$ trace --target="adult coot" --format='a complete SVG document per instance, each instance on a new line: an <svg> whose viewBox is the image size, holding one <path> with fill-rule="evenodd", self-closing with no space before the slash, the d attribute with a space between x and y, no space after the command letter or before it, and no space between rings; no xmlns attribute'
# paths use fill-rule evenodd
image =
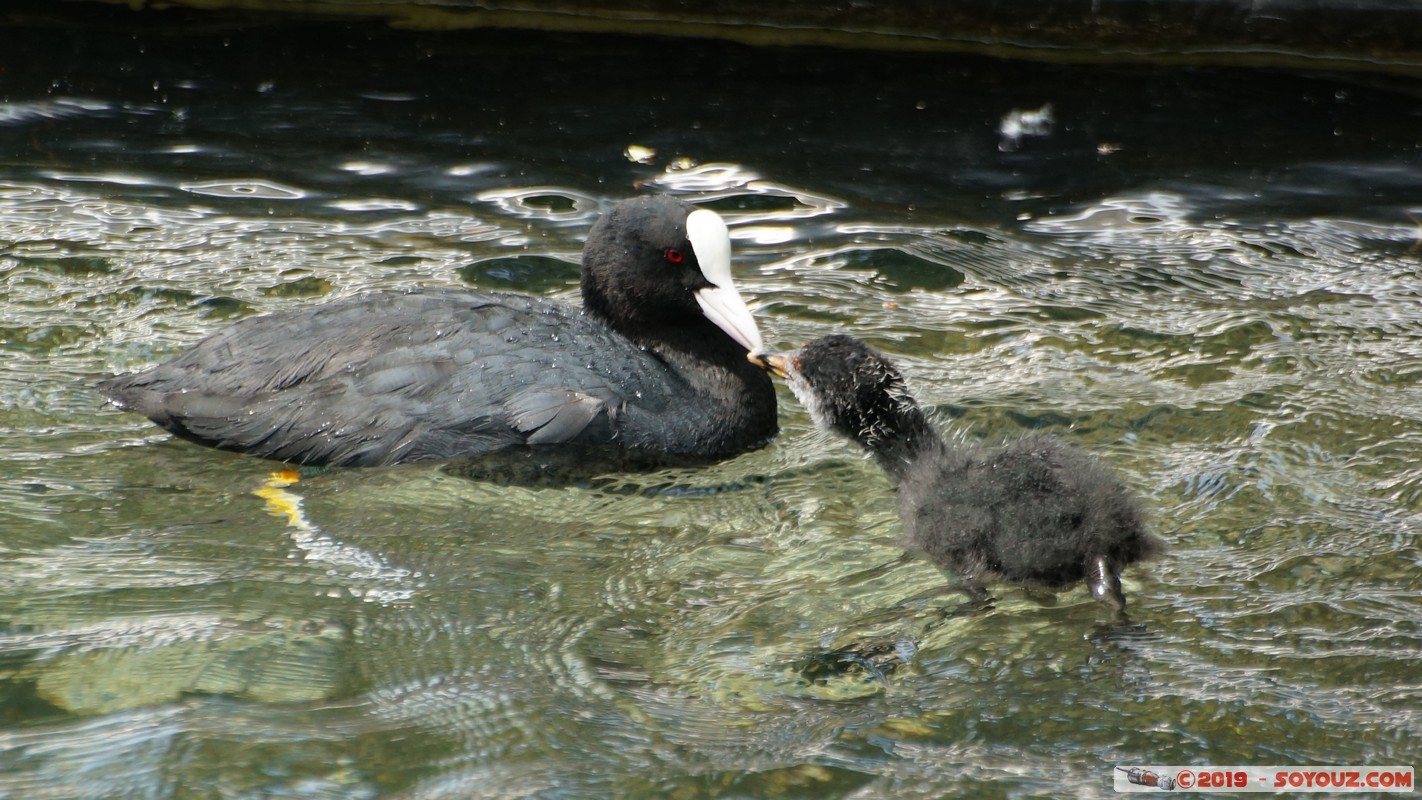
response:
<svg viewBox="0 0 1422 800"><path fill-rule="evenodd" d="M724 457L758 446L777 433L774 390L769 376L746 360L762 346L757 326L731 279L728 229L717 214L668 197L642 197L617 204L591 229L585 247L581 277L582 308L519 294L449 290L379 294L242 320L156 368L104 381L99 388L116 406L140 412L171 433L202 444L305 465L379 465L480 455L525 445L709 458Z"/></svg>
<svg viewBox="0 0 1422 800"><path fill-rule="evenodd" d="M996 579L1058 591L1086 579L1094 596L1121 614L1125 604L1118 572L1124 566L1160 553L1164 542L1145 531L1138 503L1117 475L1083 451L1049 439L1032 437L995 451L950 445L937 434L907 389L899 372L884 355L852 337L834 335L815 340L794 353L752 357L784 377L817 424L850 438L869 451L894 482L906 548L926 555L939 567L957 572L970 596L985 597L982 582Z"/></svg>

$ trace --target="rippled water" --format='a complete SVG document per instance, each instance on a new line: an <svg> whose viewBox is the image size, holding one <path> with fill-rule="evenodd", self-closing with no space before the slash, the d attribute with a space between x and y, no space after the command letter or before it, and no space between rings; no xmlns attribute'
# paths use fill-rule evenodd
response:
<svg viewBox="0 0 1422 800"><path fill-rule="evenodd" d="M960 58L749 49L683 42L395 32L324 27L126 29L36 29L0 61L0 292L0 795L19 797L887 797L1109 795L1114 764L1413 764L1421 751L1422 289L1418 87L1255 72L1049 67ZM1006 587L989 615L957 616L943 575L921 561L900 562L889 486L870 462L812 427L790 394L782 391L782 435L769 447L708 469L608 477L573 488L528 488L469 481L432 467L331 471L283 488L264 483L273 465L172 441L138 418L104 407L91 387L100 377L152 363L237 318L384 288L459 284L573 297L582 235L610 201L644 190L677 193L718 208L732 224L739 276L773 345L851 330L893 354L950 436L994 442L1042 429L1094 449L1142 493L1171 555L1126 576L1134 626L1114 629L1082 589L1047 603ZM1040 135L1012 126L1049 103Z"/></svg>

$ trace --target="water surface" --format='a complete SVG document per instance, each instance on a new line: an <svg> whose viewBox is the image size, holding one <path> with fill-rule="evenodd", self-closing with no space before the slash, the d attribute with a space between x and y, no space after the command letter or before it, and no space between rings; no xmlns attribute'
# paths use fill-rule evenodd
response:
<svg viewBox="0 0 1422 800"><path fill-rule="evenodd" d="M1416 85L1254 71L1048 66L969 58L744 48L716 43L286 26L108 27L33 30L0 60L0 351L0 795L20 797L1011 797L1109 794L1114 764L1413 764L1422 748L1422 610L1417 529L1422 509L1422 279L1415 189L1422 182ZM559 489L470 481L433 466L334 471L263 489L273 465L185 444L101 403L94 381L156 362L237 318L383 289L460 285L576 298L577 258L587 227L616 199L647 190L673 193L718 209L732 225L739 278L772 345L848 330L893 354L949 436L990 443L1046 431L1097 451L1142 495L1171 555L1126 576L1134 626L1114 628L1082 589L1049 603L1005 587L990 614L959 617L945 575L900 555L889 485L869 461L813 427L782 390L782 434L771 446L707 469L614 476ZM881 654L870 668L813 669L851 651Z"/></svg>

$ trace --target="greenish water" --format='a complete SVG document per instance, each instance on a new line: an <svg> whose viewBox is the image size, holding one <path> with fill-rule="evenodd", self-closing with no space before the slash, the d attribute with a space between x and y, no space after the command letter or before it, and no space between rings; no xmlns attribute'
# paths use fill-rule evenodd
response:
<svg viewBox="0 0 1422 800"><path fill-rule="evenodd" d="M1292 74L1028 66L984 60L742 48L681 42L303 28L152 30L36 29L0 60L0 438L0 798L1013 797L1110 795L1115 764L1411 765L1422 751L1422 547L1422 275L1415 189L1422 181L1416 85L1370 86ZM468 481L432 467L331 471L258 496L273 465L172 441L140 419L105 408L91 387L100 377L152 363L239 317L398 286L467 285L574 297L580 239L605 205L641 189L677 193L718 208L733 226L739 279L773 345L849 330L893 354L950 435L991 442L1045 430L1099 452L1141 493L1171 554L1126 576L1134 626L1115 629L1082 589L1047 603L1005 587L988 615L945 617L958 597L919 598L948 580L923 562L900 562L887 481L845 444L816 432L788 392L781 392L783 433L770 447L707 469L608 477L582 487L533 489ZM810 672L803 664L874 644L897 669ZM1003 117L1052 103L1053 124L1043 136L1006 137ZM639 164L623 153L632 144L656 151Z"/></svg>

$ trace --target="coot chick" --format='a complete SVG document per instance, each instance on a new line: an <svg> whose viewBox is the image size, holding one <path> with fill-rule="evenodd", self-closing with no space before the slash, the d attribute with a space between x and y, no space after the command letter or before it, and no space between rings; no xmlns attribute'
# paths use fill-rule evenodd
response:
<svg viewBox="0 0 1422 800"><path fill-rule="evenodd" d="M209 446L305 465L379 465L474 456L525 446L719 459L762 445L777 432L775 397L770 377L746 359L761 348L759 329L731 279L728 229L717 213L664 196L625 200L606 213L588 234L581 271L582 309L534 296L485 291L435 290L377 294L239 321L158 367L101 382L98 389L119 407L139 412L177 436Z"/></svg>
<svg viewBox="0 0 1422 800"><path fill-rule="evenodd" d="M907 549L924 554L939 567L957 572L970 596L984 599L983 582L999 580L1056 591L1086 579L1095 597L1121 615L1125 605L1118 570L1163 551L1163 541L1145 531L1139 504L1117 475L1082 450L1045 438L1026 439L997 450L951 445L935 432L892 363L881 353L851 337L833 334L805 345L800 351L753 358L782 376L818 425L850 438L869 451L893 481Z"/></svg>

